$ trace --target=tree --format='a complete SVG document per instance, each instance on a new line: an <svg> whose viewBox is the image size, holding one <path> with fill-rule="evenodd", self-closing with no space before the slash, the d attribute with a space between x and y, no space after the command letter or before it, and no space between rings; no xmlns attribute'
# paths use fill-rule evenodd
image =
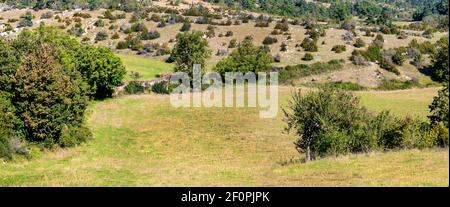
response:
<svg viewBox="0 0 450 207"><path fill-rule="evenodd" d="M268 70L273 60L269 53L264 50L260 47L254 46L251 38L246 38L230 55L229 57L223 59L217 63L213 70L219 73L224 77L226 72L240 72L244 73L249 72L254 72L254 73Z"/></svg>
<svg viewBox="0 0 450 207"><path fill-rule="evenodd" d="M432 70L432 74L434 78L438 81L443 82L448 82L449 80L449 57L448 52L449 54L448 45L448 39L444 37L438 43L439 46L436 54L432 55L432 67L431 65Z"/></svg>
<svg viewBox="0 0 450 207"><path fill-rule="evenodd" d="M175 72L183 72L187 74L192 78L192 73L194 64L198 64L204 67L206 59L208 58L211 52L208 48L208 42L202 38L203 33L195 31L190 32L181 33L176 37L177 41L172 51L172 56L175 60L176 65L175 68Z"/></svg>
<svg viewBox="0 0 450 207"><path fill-rule="evenodd" d="M350 93L328 88L317 90L304 95L301 91L294 93L287 109L283 109L284 115L284 120L287 124L286 131L289 132L293 131L299 136L295 143L297 150L301 153L305 153L306 161L310 161L316 157L329 154L337 154L349 152L359 148L352 146L355 141L358 137L358 132L364 131L364 121L367 116L366 109L359 105L359 99Z"/></svg>
<svg viewBox="0 0 450 207"><path fill-rule="evenodd" d="M2 38L0 38L0 90L3 91L7 92L11 92L12 88L11 83L12 85L11 78L12 76L15 72L18 66L18 61L14 49L8 41Z"/></svg>
<svg viewBox="0 0 450 207"><path fill-rule="evenodd" d="M120 58L115 55L110 49L102 47L95 47L88 45L83 45L80 50L76 55L74 60L75 68L81 73L84 80L89 84L91 97L98 99L102 99L113 96L112 94L114 87L121 85L124 76L126 72L125 68Z"/></svg>
<svg viewBox="0 0 450 207"><path fill-rule="evenodd" d="M56 56L57 54L56 50L47 44L42 44L37 46L37 50L24 56L20 65L13 77L14 101L17 116L23 121L25 136L29 141L42 142L45 146L50 147L59 142L59 137L64 126L77 126L82 123L87 105L87 97L84 95L78 81L65 74L61 64L57 60Z"/></svg>
<svg viewBox="0 0 450 207"><path fill-rule="evenodd" d="M443 123L445 127L449 128L449 88L447 84L443 89L438 92L438 96L435 97L433 101L429 107L431 115L427 117L429 118L432 125L436 125L439 123Z"/></svg>
<svg viewBox="0 0 450 207"><path fill-rule="evenodd" d="M12 152L13 154L10 144L13 137L17 135L15 128L15 124L19 121L15 115L15 109L10 100L9 95L1 91L0 90L0 157L5 157L11 160Z"/></svg>

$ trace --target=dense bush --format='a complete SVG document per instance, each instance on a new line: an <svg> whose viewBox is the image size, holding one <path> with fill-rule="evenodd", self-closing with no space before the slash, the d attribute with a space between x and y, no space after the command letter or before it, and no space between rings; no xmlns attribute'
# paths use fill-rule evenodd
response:
<svg viewBox="0 0 450 207"><path fill-rule="evenodd" d="M299 137L295 143L297 150L301 153L305 153L307 161L323 156L344 154L358 152L365 152L377 150L423 148L448 145L448 129L440 126L433 126L418 119L414 119L409 117L403 118L394 117L386 111L382 112L377 115L369 112L361 106L358 98L351 93L326 87L321 89L304 94L300 91L294 94L290 103L288 109L283 109L285 116L284 120L287 124L286 131L294 131Z"/></svg>
<svg viewBox="0 0 450 207"><path fill-rule="evenodd" d="M84 126L64 126L61 132L61 136L58 141L58 144L62 147L73 147L80 144L93 138L92 132L86 127Z"/></svg>
<svg viewBox="0 0 450 207"><path fill-rule="evenodd" d="M336 52L337 53L341 53L346 51L346 46L344 45L336 45L332 47L332 51Z"/></svg>
<svg viewBox="0 0 450 207"><path fill-rule="evenodd" d="M438 42L438 46L437 51L436 53L432 55L432 64L431 68L432 72L432 75L434 79L440 82L447 82L448 84L449 78L449 61L448 38L444 37Z"/></svg>
<svg viewBox="0 0 450 207"><path fill-rule="evenodd" d="M63 125L76 126L82 122L87 103L87 97L83 95L83 90L79 84L79 80L75 80L65 73L61 66L56 59L56 51L50 46L45 44L37 47L36 51L28 54L23 57L21 65L17 70L13 78L14 105L16 106L18 117L23 121L25 128L25 137L30 141L43 143L47 147L51 147L55 144L59 143L60 136Z"/></svg>
<svg viewBox="0 0 450 207"><path fill-rule="evenodd" d="M293 94L290 104L289 110L283 109L285 116L285 121L287 125L286 131L295 131L300 138L295 142L296 148L300 153L305 153L307 162L318 157L334 154L345 154L356 150L355 141L365 129L365 120L367 116L366 109L360 106L358 98L349 93L341 91L335 91L331 89L326 89L308 93L304 95L300 92Z"/></svg>
<svg viewBox="0 0 450 207"><path fill-rule="evenodd" d="M268 36L263 40L263 44L265 45L269 45L274 44L278 42L277 38L272 37Z"/></svg>
<svg viewBox="0 0 450 207"><path fill-rule="evenodd" d="M285 21L277 23L274 29L280 30L285 32L288 31L289 31L289 25L287 21Z"/></svg>
<svg viewBox="0 0 450 207"><path fill-rule="evenodd" d="M107 39L108 38L108 34L105 32L99 32L96 34L95 41L103 41Z"/></svg>
<svg viewBox="0 0 450 207"><path fill-rule="evenodd" d="M357 38L354 44L355 47L358 48L365 47L366 43L360 38Z"/></svg>
<svg viewBox="0 0 450 207"><path fill-rule="evenodd" d="M339 61L335 60L332 60L328 62L318 62L310 65L302 64L297 65L293 66L287 66L283 68L278 68L279 76L279 82L283 84L290 84L295 80L302 77L324 73L326 72L338 70L342 68L342 66Z"/></svg>
<svg viewBox="0 0 450 207"><path fill-rule="evenodd" d="M181 32L185 32L190 30L191 26L190 20L189 22L188 20L184 22L180 30Z"/></svg>
<svg viewBox="0 0 450 207"><path fill-rule="evenodd" d="M379 90L402 90L411 88L416 87L423 87L415 80L407 81L391 80L387 80L385 78L377 88Z"/></svg>
<svg viewBox="0 0 450 207"><path fill-rule="evenodd" d="M208 58L211 52L207 48L209 43L201 37L204 35L200 32L187 32L185 33L181 33L177 35L177 40L173 50L171 54L175 60L176 65L175 70L177 72L183 72L190 75L188 76L192 78L192 72L194 64L198 64L202 67L205 67L206 58Z"/></svg>
<svg viewBox="0 0 450 207"><path fill-rule="evenodd" d="M226 72L244 72L242 73L251 72L255 72L268 71L269 67L273 60L271 56L265 51L261 48L253 45L251 38L246 38L228 57L223 59L217 63L213 70L219 73L224 77Z"/></svg>
<svg viewBox="0 0 450 207"><path fill-rule="evenodd" d="M13 137L18 135L15 129L15 125L19 122L15 114L15 108L12 104L9 97L5 93L0 91L0 158L5 157L9 159L13 157L12 156L13 150L11 146L11 141Z"/></svg>
<svg viewBox="0 0 450 207"><path fill-rule="evenodd" d="M126 94L137 94L144 93L145 88L138 82L136 81L130 81L125 87L124 89Z"/></svg>
<svg viewBox="0 0 450 207"><path fill-rule="evenodd" d="M156 83L151 87L151 91L154 93L159 94L169 94L170 92L168 87L168 83L163 81L161 81Z"/></svg>
<svg viewBox="0 0 450 207"><path fill-rule="evenodd" d="M300 46L306 51L311 52L317 52L318 50L317 44L315 40L311 38L305 38L302 42Z"/></svg>
<svg viewBox="0 0 450 207"><path fill-rule="evenodd" d="M307 52L307 54L306 52L303 58L302 56L302 60L306 61L310 61L314 59L314 56L310 53Z"/></svg>
<svg viewBox="0 0 450 207"><path fill-rule="evenodd" d="M106 98L112 96L113 88L122 84L122 80L126 72L121 60L119 57L115 56L113 52L107 48L101 47L95 47L87 45L83 45L80 49L80 52L76 54L76 58L75 65L78 71L80 71L83 77L90 86L91 96L97 99L101 99Z"/></svg>

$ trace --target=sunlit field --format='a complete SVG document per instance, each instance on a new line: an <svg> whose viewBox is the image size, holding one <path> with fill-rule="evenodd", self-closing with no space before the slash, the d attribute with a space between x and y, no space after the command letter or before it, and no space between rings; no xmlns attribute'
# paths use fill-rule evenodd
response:
<svg viewBox="0 0 450 207"><path fill-rule="evenodd" d="M138 96L128 96L96 103L91 106L88 122L94 132L94 139L75 148L45 152L39 152L33 148L34 159L28 160L18 159L10 163L1 164L0 173L0 186L173 186L447 186L449 180L448 161L448 149L414 150L352 155L326 158L308 163L300 163L302 156L295 149L293 143L295 136L282 133L285 126L280 110L276 119L259 119L257 108L174 108L170 105L168 96L154 95L142 95ZM407 91L386 93L374 92L359 93L365 105L371 110L392 109L393 114L404 115L410 112L418 116L426 116L427 106L437 89L414 89L414 93ZM280 88L280 104L285 105L293 88ZM400 98L405 104L399 105ZM415 94L414 98L406 94ZM372 98L376 93L378 98Z"/></svg>

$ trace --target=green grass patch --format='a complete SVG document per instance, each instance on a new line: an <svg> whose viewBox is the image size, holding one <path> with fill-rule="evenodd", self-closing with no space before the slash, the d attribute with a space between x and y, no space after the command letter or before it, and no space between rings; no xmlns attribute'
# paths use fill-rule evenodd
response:
<svg viewBox="0 0 450 207"><path fill-rule="evenodd" d="M129 75L131 71L138 72L141 76L140 80L151 80L156 78L156 76L162 73L172 72L174 65L163 62L164 61L149 58L132 55L122 54L117 54L122 60L125 66L128 73L125 78L126 82L127 81L131 80L130 75Z"/></svg>

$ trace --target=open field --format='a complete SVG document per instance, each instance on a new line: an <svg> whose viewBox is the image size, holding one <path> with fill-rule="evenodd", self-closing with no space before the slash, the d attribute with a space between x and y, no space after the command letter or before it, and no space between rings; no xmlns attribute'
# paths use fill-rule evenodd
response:
<svg viewBox="0 0 450 207"><path fill-rule="evenodd" d="M324 159L305 164L296 163L301 158L292 145L295 136L282 134L283 124L281 110L275 119L259 119L257 108L198 108L178 109L171 107L168 96L150 95L141 95L118 98L92 104L88 121L94 133L94 139L78 147L52 152L31 152L36 156L31 160L21 160L0 164L0 186L240 186L448 186L449 178L449 169L448 149L415 150L381 153L353 155ZM371 110L391 109L394 114L403 115L414 111L415 116L426 116L427 106L438 89L415 89L395 92L359 92L364 104ZM292 88L280 88L280 105L285 105Z"/></svg>
<svg viewBox="0 0 450 207"><path fill-rule="evenodd" d="M168 64L158 60L132 55L122 54L118 54L118 55L122 60L128 73L125 77L125 81L130 80L130 76L129 75L131 71L137 72L142 76L141 79L144 80L151 80L156 78L156 75L167 72L172 72L173 70L173 66L172 64Z"/></svg>

